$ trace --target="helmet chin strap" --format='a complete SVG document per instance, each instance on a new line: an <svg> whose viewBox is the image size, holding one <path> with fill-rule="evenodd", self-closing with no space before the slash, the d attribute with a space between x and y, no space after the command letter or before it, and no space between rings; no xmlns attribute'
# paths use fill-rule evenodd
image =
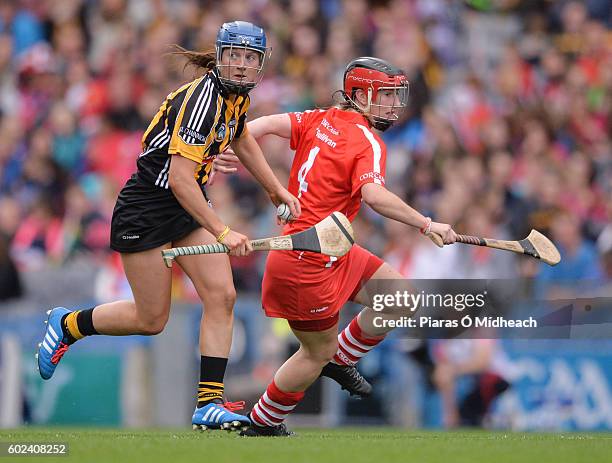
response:
<svg viewBox="0 0 612 463"><path fill-rule="evenodd" d="M372 126L378 130L385 132L389 127L390 128L392 124L392 121L382 118L375 116L371 116L372 118Z"/></svg>

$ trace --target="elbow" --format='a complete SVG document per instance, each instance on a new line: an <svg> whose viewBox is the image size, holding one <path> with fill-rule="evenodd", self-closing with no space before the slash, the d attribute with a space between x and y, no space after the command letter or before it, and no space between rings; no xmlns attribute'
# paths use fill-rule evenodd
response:
<svg viewBox="0 0 612 463"><path fill-rule="evenodd" d="M170 172L168 180L168 185L175 195L177 194L179 187L179 183L176 177L178 176L172 174L172 172Z"/></svg>
<svg viewBox="0 0 612 463"><path fill-rule="evenodd" d="M184 176L171 171L168 178L168 186L177 198L182 197L184 191L189 179L186 179Z"/></svg>
<svg viewBox="0 0 612 463"><path fill-rule="evenodd" d="M363 201L374 210L378 205L379 201L379 197L376 186L372 183L368 183L361 188L361 193Z"/></svg>

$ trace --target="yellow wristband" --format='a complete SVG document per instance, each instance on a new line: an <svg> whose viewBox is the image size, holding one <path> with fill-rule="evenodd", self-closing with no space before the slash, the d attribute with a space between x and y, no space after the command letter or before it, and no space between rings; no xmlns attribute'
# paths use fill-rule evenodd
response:
<svg viewBox="0 0 612 463"><path fill-rule="evenodd" d="M216 239L217 242L222 243L223 239L228 235L230 231L230 227L226 225L224 230L221 233Z"/></svg>

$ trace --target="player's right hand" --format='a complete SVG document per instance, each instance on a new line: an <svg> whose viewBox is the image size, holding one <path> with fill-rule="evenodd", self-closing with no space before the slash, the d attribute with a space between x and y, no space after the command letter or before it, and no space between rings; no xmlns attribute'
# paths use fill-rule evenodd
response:
<svg viewBox="0 0 612 463"><path fill-rule="evenodd" d="M445 244L451 244L455 242L457 238L457 236L455 232L449 224L435 222L431 222L431 232L438 234L442 239Z"/></svg>
<svg viewBox="0 0 612 463"><path fill-rule="evenodd" d="M252 248L248 237L232 230L225 236L221 242L230 249L229 254L233 256L247 256L252 250Z"/></svg>

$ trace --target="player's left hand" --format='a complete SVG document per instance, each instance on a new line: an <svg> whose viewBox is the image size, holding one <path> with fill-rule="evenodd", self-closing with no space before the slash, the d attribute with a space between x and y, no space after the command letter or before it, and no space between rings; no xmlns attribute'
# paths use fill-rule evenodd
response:
<svg viewBox="0 0 612 463"><path fill-rule="evenodd" d="M273 193L269 193L270 198L274 205L277 206L282 203L288 204L292 215L294 219L300 216L301 212L301 207L298 199L287 190L282 187L279 190Z"/></svg>
<svg viewBox="0 0 612 463"><path fill-rule="evenodd" d="M432 222L431 225L431 232L438 234L442 239L444 244L451 244L456 242L457 237L456 233L449 224L444 223Z"/></svg>
<svg viewBox="0 0 612 463"><path fill-rule="evenodd" d="M215 176L218 172L222 173L227 174L235 173L238 169L240 163L239 159L231 148L227 148L224 152L219 154L213 161L213 167L207 183L209 185L213 185Z"/></svg>

